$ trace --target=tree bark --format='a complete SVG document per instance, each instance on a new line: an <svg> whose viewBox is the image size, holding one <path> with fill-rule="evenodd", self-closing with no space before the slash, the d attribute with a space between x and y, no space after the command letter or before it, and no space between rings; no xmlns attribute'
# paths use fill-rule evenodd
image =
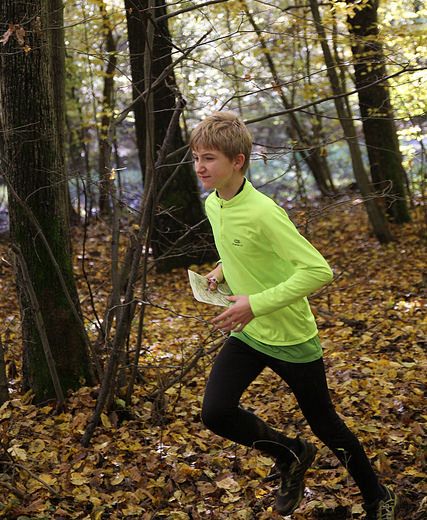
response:
<svg viewBox="0 0 427 520"><path fill-rule="evenodd" d="M390 202L387 206L387 213L396 223L403 223L410 220L406 199L405 177L389 92L389 86L386 80L368 87L373 83L387 76L383 49L379 36L377 11L380 0L366 0L362 6L357 0L346 0L348 7L357 6L347 18L351 38L356 88L361 89L358 93L360 110L370 165L372 180L376 185L386 190L390 184L389 196Z"/></svg>
<svg viewBox="0 0 427 520"><path fill-rule="evenodd" d="M63 0L48 0L48 15L50 32L49 33L52 57L52 69L55 80L53 84L54 94L55 112L57 119L57 124L60 155L59 159L63 165L64 170L67 181L63 183L63 190L64 203L68 206L67 217L73 223L78 223L79 219L71 204L71 198L69 193L68 170L65 149L65 142L66 138L65 123L66 106L65 101L65 56L64 11L64 4Z"/></svg>
<svg viewBox="0 0 427 520"><path fill-rule="evenodd" d="M152 239L152 250L158 271L168 271L176 267L187 266L193 263L199 264L213 259L215 254L212 244L211 233L203 212L196 178L189 163L181 166L177 174L172 175L177 165L164 165L155 173L158 177L157 185L161 187L166 185L157 206ZM147 17L147 0L125 0L134 100L144 89L144 57L152 62L151 69L152 81L159 77L163 70L172 63L171 53L172 45L166 19L156 24L153 48L146 48L146 39L147 23L157 23ZM153 93L154 126L152 140L152 153L154 161L163 141L173 113L178 93L174 76L172 72ZM146 107L142 98L134 106L136 136L141 167L144 178L146 174L146 152L147 138L145 125L146 115ZM180 128L176 127L171 150L181 149L184 145ZM157 18L167 13L164 2L157 0L155 12ZM185 154L175 158L177 162L181 161Z"/></svg>
<svg viewBox="0 0 427 520"><path fill-rule="evenodd" d="M354 175L360 191L363 197L366 210L372 227L376 236L381 243L386 243L392 240L392 236L387 225L387 221L381 208L374 196L374 192L364 166L361 151L358 142L356 129L352 117L352 113L348 110L343 97L336 97L334 100L336 109L343 132L349 149ZM333 94L337 96L343 93L340 80L337 71L338 64L336 63L328 44L325 29L322 23L318 6L318 0L309 0L311 10L317 33L319 37L325 61L328 76Z"/></svg>
<svg viewBox="0 0 427 520"><path fill-rule="evenodd" d="M0 115L5 133L4 154L2 158L2 170L8 182L11 237L22 253L39 305L56 368L64 392L93 382L87 339L81 318L71 261L67 209L64 196L66 179L59 140L64 131L60 127L64 120L56 112L54 83L62 80L54 76L50 16L52 5L49 0L27 0L23 1L3 0L0 4L1 35L9 28L10 37L0 50ZM55 398L55 392L36 324L35 313L22 282L22 276L17 276L22 319L24 388L33 390L36 402Z"/></svg>
<svg viewBox="0 0 427 520"><path fill-rule="evenodd" d="M103 23L103 34L105 43L106 59L106 68L104 74L104 86L103 90L99 136L99 158L98 162L99 178L99 210L101 215L106 216L111 215L111 181L109 169L111 148L108 139L109 129L111 122L114 103L114 78L117 62L116 52L117 48L105 3L101 2L100 7Z"/></svg>

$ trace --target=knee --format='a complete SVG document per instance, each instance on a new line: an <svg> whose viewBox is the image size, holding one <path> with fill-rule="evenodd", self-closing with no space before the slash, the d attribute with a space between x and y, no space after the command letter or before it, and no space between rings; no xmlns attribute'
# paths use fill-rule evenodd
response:
<svg viewBox="0 0 427 520"><path fill-rule="evenodd" d="M335 414L327 420L310 425L313 432L323 443L333 450L339 447L351 448L357 441L354 435L348 428L341 418Z"/></svg>

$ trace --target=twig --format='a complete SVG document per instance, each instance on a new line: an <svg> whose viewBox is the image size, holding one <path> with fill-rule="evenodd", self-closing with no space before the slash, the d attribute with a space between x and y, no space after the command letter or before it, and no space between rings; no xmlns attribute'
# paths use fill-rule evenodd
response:
<svg viewBox="0 0 427 520"><path fill-rule="evenodd" d="M215 4L224 3L228 1L229 0L211 0L202 3L185 8L160 16L155 18L155 22L156 22L168 19L179 15L182 14L204 7Z"/></svg>
<svg viewBox="0 0 427 520"><path fill-rule="evenodd" d="M44 486L53 494L56 496L60 495L59 494L56 490L44 481L33 472L25 466L21 464L14 461L3 461L0 463L4 464L19 468L25 471L33 478L39 482Z"/></svg>
<svg viewBox="0 0 427 520"><path fill-rule="evenodd" d="M166 67L160 75L156 79L151 85L150 90L155 90L167 77L174 68L190 54L193 50L197 48L206 37L211 33L213 29L211 29L204 34L193 46L188 49L174 62ZM113 121L111 127L116 126L121 123L134 108L135 105L142 99L146 97L149 91L146 89L134 99L131 104L126 107Z"/></svg>
<svg viewBox="0 0 427 520"><path fill-rule="evenodd" d="M206 351L203 346L198 349L192 360L188 363L186 367L181 370L180 374L162 385L162 387L154 391L150 395L150 399L154 399L157 398L167 390L179 382L196 366L200 359L213 353L219 349L223 344L225 338L219 338L210 349ZM211 334L205 340L205 344L207 340L211 335Z"/></svg>
<svg viewBox="0 0 427 520"><path fill-rule="evenodd" d="M99 373L103 373L99 365L99 361L90 343L81 317L78 312L71 296L58 263L42 228L36 217L30 207L17 193L7 175L3 173L2 175L10 191L19 205L23 208L28 218L36 229L45 247L54 269L57 275L65 297L76 320L80 327L85 344L89 352L92 352L93 361Z"/></svg>
<svg viewBox="0 0 427 520"><path fill-rule="evenodd" d="M23 254L19 246L13 243L11 247L15 254L19 264L22 276L23 290L26 291L33 310L36 325L42 345L48 367L57 398L58 404L58 408L62 406L65 400L63 392L50 346L41 310L28 270Z"/></svg>
<svg viewBox="0 0 427 520"><path fill-rule="evenodd" d="M162 165L170 146L174 128L176 127L183 104L183 100L179 99L176 109L172 117L156 162L154 166L154 170L147 174L147 180L142 203L142 209L139 224L139 228L135 243L133 245L132 262L124 301L118 322L110 356L101 386L95 409L89 422L81 441L83 446L87 447L98 423L102 412L109 398L111 399L117 373L117 368L121 350L126 337L128 335L133 306L131 304L134 299L134 287L137 280L143 250L142 245L147 232L152 224L152 220L156 192L154 171ZM152 92L152 88L160 79L156 79L153 84L146 87L145 92ZM153 148L147 147L147 156ZM147 161L148 166L151 161ZM149 254L146 249L145 254Z"/></svg>
<svg viewBox="0 0 427 520"><path fill-rule="evenodd" d="M5 488L12 492L15 495L22 500L26 498L28 495L24 492L20 490L12 485L0 479L0 486Z"/></svg>
<svg viewBox="0 0 427 520"><path fill-rule="evenodd" d="M380 78L379 79L361 87L338 95L333 95L311 102L298 106L284 110L268 114L245 121L247 125L266 120L267 119L295 112L329 101L350 96L355 94L363 90L371 87L404 73L420 71L425 69L425 67L419 67L417 68L405 66L399 71ZM231 101L234 98L230 98L227 102ZM224 104L221 108L225 107L225 102Z"/></svg>
<svg viewBox="0 0 427 520"><path fill-rule="evenodd" d="M4 403L9 400L9 396L8 383L5 366L4 351L2 342L0 337L0 406Z"/></svg>

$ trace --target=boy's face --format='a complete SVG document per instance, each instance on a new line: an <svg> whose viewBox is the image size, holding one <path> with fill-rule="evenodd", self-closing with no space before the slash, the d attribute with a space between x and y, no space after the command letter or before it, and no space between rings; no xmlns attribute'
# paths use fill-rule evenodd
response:
<svg viewBox="0 0 427 520"><path fill-rule="evenodd" d="M245 159L244 154L239 154L231 161L225 154L218 150L210 150L201 148L193 151L193 157L195 169L197 176L203 184L204 189L209 190L216 189L220 194L232 191L235 186L237 190L241 185L243 176L242 169Z"/></svg>

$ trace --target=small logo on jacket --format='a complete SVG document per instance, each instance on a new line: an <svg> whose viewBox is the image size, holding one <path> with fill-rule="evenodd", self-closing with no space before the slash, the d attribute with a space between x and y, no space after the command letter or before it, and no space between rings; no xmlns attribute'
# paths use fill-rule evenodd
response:
<svg viewBox="0 0 427 520"><path fill-rule="evenodd" d="M238 247L243 247L243 243L238 239L234 239L232 245Z"/></svg>

